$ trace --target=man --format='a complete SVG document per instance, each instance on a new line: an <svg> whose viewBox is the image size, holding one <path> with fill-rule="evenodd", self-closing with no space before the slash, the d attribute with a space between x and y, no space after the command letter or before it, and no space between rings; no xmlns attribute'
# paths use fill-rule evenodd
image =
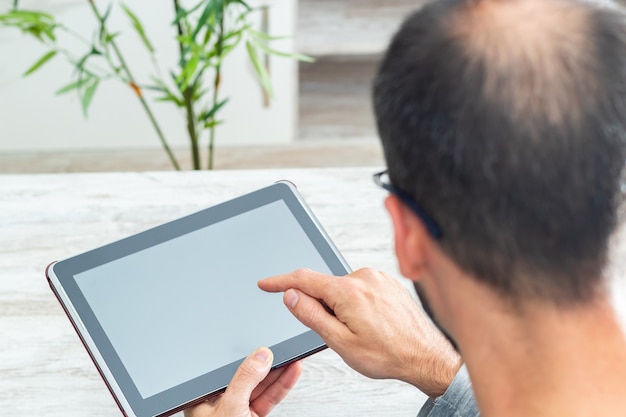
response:
<svg viewBox="0 0 626 417"><path fill-rule="evenodd" d="M391 192L385 203L394 225L396 254L402 273L413 281L425 306L457 346L471 378L478 406L483 416L623 416L626 411L626 341L611 306L603 271L606 262L608 240L616 225L626 151L626 34L621 13L569 0L437 0L409 18L392 41L374 85L374 108L389 172L378 181ZM437 399L427 405L431 415L463 415L471 406L463 367L446 342L423 321L384 274L363 269L340 279L304 270L260 281L259 286L266 291L284 291L284 303L297 318L320 334L353 368L371 377L401 379L415 385ZM192 415L265 414L296 382L299 364L273 374L256 393L251 391L267 372L270 362L252 358L245 362L222 399L193 409ZM256 356L266 357L270 353L261 349Z"/></svg>

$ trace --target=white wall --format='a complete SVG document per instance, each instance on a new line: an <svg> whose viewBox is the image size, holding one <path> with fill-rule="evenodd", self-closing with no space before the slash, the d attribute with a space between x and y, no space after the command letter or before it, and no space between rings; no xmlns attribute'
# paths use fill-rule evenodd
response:
<svg viewBox="0 0 626 417"><path fill-rule="evenodd" d="M25 78L20 75L48 50L15 30L0 28L0 152L31 151L160 148L160 143L132 90L116 81L101 82L90 109L87 121L83 118L79 100L75 93L55 97L54 92L72 80L72 67L59 56L35 73ZM297 66L294 60L272 57L269 63L276 96L269 108L263 108L261 91L255 80L243 43L238 50L225 60L222 97L231 97L222 114L225 123L218 128L217 146L289 142L294 138L297 113ZM173 1L124 0L126 4L140 17L152 42L157 50L157 57L164 72L173 67L177 59L177 46L174 40L175 28L169 25L173 18ZM53 13L59 20L89 38L97 27L86 0L21 0L21 8L43 9ZM149 76L153 71L143 46L120 8L114 7L111 17L111 26L124 32L117 40L136 78L145 83L149 82ZM263 2L270 4L270 32L274 35L285 35L289 38L271 44L277 49L292 51L296 0L272 0ZM187 139L183 114L170 103L150 103L171 145L175 147L187 147ZM7 11L13 0L0 0L0 10ZM104 11L110 1L96 0L96 4ZM71 51L84 51L80 43L74 42Z"/></svg>

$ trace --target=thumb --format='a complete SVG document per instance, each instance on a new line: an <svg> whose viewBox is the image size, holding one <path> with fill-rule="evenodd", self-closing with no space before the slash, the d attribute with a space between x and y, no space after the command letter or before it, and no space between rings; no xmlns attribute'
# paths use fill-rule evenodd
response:
<svg viewBox="0 0 626 417"><path fill-rule="evenodd" d="M234 375L222 398L224 402L232 406L240 406L248 409L252 392L260 382L264 380L270 370L273 359L273 354L271 350L265 347L258 349L248 356L242 363Z"/></svg>

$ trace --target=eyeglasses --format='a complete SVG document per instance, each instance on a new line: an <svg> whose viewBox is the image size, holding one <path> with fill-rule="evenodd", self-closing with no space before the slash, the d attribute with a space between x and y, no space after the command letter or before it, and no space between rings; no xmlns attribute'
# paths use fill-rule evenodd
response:
<svg viewBox="0 0 626 417"><path fill-rule="evenodd" d="M384 170L373 175L374 183L400 199L405 204L419 217L426 227L431 236L439 240L444 236L441 229L438 225L426 212L410 195L391 184L387 170Z"/></svg>

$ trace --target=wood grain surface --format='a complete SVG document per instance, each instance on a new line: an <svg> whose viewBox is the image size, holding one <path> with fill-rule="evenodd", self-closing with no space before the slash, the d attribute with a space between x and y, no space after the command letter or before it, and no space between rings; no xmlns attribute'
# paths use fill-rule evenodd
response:
<svg viewBox="0 0 626 417"><path fill-rule="evenodd" d="M352 268L369 266L398 275L392 248L391 226L383 206L384 193L371 183L374 168L263 170L198 172L183 172L16 175L0 175L0 410L2 415L60 417L88 416L93 417L117 416L121 414L49 288L43 275L47 263L65 258L188 214L283 179L289 179L295 183ZM273 416L414 416L425 399L424 395L412 387L395 381L378 381L364 378L348 368L336 354L328 350L306 359L304 375L294 391L274 412ZM624 276L624 239L616 238L611 275ZM617 308L623 312L623 291L616 291Z"/></svg>

